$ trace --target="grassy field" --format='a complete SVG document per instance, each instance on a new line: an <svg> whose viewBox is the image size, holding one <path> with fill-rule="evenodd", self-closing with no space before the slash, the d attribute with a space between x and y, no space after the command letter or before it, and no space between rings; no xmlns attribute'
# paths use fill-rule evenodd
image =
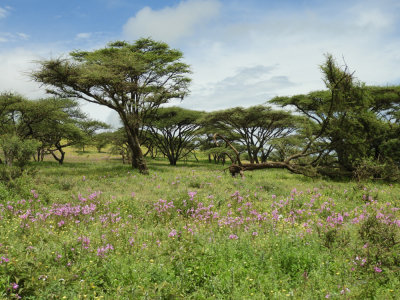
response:
<svg viewBox="0 0 400 300"><path fill-rule="evenodd" d="M224 166L190 161L171 168L164 160L149 160L150 176L142 176L108 154L78 153L70 151L63 166L51 160L36 164L37 175L21 177L10 186L0 183L0 298L45 299L335 299L397 299L400 291L400 253L399 248L400 212L400 186L376 182L349 182L315 180L281 170L264 170L245 173L245 178L232 178L222 171Z"/></svg>

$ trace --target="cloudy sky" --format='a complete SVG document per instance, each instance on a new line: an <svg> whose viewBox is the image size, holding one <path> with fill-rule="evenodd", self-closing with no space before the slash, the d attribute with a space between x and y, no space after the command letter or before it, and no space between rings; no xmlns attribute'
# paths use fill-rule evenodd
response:
<svg viewBox="0 0 400 300"><path fill-rule="evenodd" d="M27 75L33 69L37 60L66 56L72 50L89 50L104 47L109 41L122 40L132 41L141 37L149 37L167 42L173 47L183 51L186 63L190 64L193 72L192 76L191 95L178 104L184 107L208 111L237 106L247 106L264 103L273 96L298 94L324 88L319 67L324 62L324 54L331 52L341 64L344 60L359 80L371 85L385 85L400 84L400 0L338 0L334 1L316 0L147 0L140 1L126 0L37 0L0 0L0 90L17 92L31 99L45 96L43 89L31 81ZM83 109L96 119L112 121L114 117L108 109L92 104L84 104Z"/></svg>

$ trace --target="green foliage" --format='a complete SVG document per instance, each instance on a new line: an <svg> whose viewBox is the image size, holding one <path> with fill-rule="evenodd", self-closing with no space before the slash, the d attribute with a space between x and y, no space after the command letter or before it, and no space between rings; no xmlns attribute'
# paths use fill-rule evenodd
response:
<svg viewBox="0 0 400 300"><path fill-rule="evenodd" d="M286 137L293 133L296 125L299 119L287 112L274 110L270 107L260 105L247 108L238 107L214 112L208 114L203 118L202 123L205 128L204 131L210 134L218 133L226 136L229 140L238 142L245 147L247 156L251 163L265 162L268 158L274 148L273 140Z"/></svg>
<svg viewBox="0 0 400 300"><path fill-rule="evenodd" d="M100 154L101 150L111 143L112 136L112 132L100 132L102 133L98 133L93 136L93 145L94 145Z"/></svg>
<svg viewBox="0 0 400 300"><path fill-rule="evenodd" d="M360 236L364 243L368 243L371 247L372 246L378 247L387 251L391 251L394 246L398 243L396 235L396 229L392 226L388 226L381 221L379 219L376 214L368 217L366 221L362 225L359 231Z"/></svg>
<svg viewBox="0 0 400 300"><path fill-rule="evenodd" d="M306 142L304 154L309 153L319 153L313 159L312 164L337 169L337 173L344 172L353 173L357 177L368 169L359 166L367 164L361 162L371 158L376 165L383 161L387 162L392 161L398 165L397 147L399 130L396 114L400 100L400 91L398 87L368 87L355 79L347 66L341 68L331 55L327 55L326 61L321 67L324 82L328 90L314 92L304 95L297 95L290 97L277 97L271 100L272 103L283 106L292 106L310 121L307 126L299 130ZM377 176L371 173L363 176Z"/></svg>
<svg viewBox="0 0 400 300"><path fill-rule="evenodd" d="M371 182L339 182L309 179L280 170L261 171L248 174L242 179L234 179L218 171L218 165L192 162L190 166L168 167L168 161L160 159L150 161L151 176L142 177L116 161L100 162L89 156L85 161L58 166L55 162L37 163L39 170L33 179L23 176L19 180L18 189L0 184L0 216L0 257L4 258L0 266L0 293L7 297L14 293L26 298L84 298L102 297L107 298L235 298L280 298L289 297L305 299L346 296L356 298L368 297L387 298L400 287L398 278L399 252L398 245L399 229L396 224L385 224L385 220L397 221L400 217L397 210L399 187ZM31 217L48 212L47 216L31 221ZM19 285L16 290L9 289L14 283ZM369 214L369 218L362 219L361 214ZM365 257L367 263L360 265Z"/></svg>
<svg viewBox="0 0 400 300"><path fill-rule="evenodd" d="M24 140L20 139L17 135L4 135L0 137L0 147L3 153L6 166L11 166L15 165L22 169L29 161L32 156L36 151L39 145L38 141L30 139Z"/></svg>
<svg viewBox="0 0 400 300"><path fill-rule="evenodd" d="M23 175L23 171L20 167L16 166L9 166L4 164L0 164L0 182L8 182L12 181L17 178Z"/></svg>
<svg viewBox="0 0 400 300"><path fill-rule="evenodd" d="M42 61L40 70L34 71L31 78L50 87L52 93L65 97L72 97L103 105L115 110L120 116L126 133L131 156L132 167L140 169L142 173L147 173L147 168L140 145L139 136L139 130L143 122L162 104L168 103L173 98L183 99L188 93L188 86L191 80L186 76L190 71L189 66L181 62L183 55L180 51L170 48L166 43L158 42L148 39L140 39L133 43L119 41L110 43L107 47L89 52L85 51L70 52L70 59L57 59Z"/></svg>
<svg viewBox="0 0 400 300"><path fill-rule="evenodd" d="M43 160L45 154L51 153L56 160L62 165L65 153L62 148L82 142L85 138L85 134L78 125L88 122L96 123L96 121L90 121L86 120L86 115L81 112L77 101L64 98L49 98L32 101L23 98L12 94L2 94L0 97L0 103L2 110L0 114L0 118L3 122L0 128L0 135L15 135L22 141L37 140L40 143L36 147L34 158L39 161ZM57 157L57 151L61 156Z"/></svg>
<svg viewBox="0 0 400 300"><path fill-rule="evenodd" d="M151 118L147 119L144 125L151 135L156 147L167 157L171 165L176 165L177 161L187 156L197 148L196 138L200 127L199 119L205 114L202 112L175 107L170 107L168 108L160 108Z"/></svg>
<svg viewBox="0 0 400 300"><path fill-rule="evenodd" d="M96 131L108 129L110 129L110 125L100 121L87 119L88 120L83 120L76 124L82 130L83 134L83 136L76 145L77 147L81 147L83 152L84 150L86 145L91 145L96 144L96 146L100 146L100 149L104 147L107 144L103 144L105 139L101 140L98 136L95 140L96 135ZM100 142L102 141L103 143Z"/></svg>
<svg viewBox="0 0 400 300"><path fill-rule="evenodd" d="M365 158L359 161L354 172L354 177L358 180L382 179L386 181L400 181L400 171L398 166L390 160L383 162L369 158Z"/></svg>

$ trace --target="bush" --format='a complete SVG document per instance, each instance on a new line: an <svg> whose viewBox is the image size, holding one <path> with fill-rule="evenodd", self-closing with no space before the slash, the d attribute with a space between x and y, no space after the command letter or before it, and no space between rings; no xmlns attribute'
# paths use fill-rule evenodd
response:
<svg viewBox="0 0 400 300"><path fill-rule="evenodd" d="M380 179L388 181L400 181L400 171L398 167L392 162L388 160L383 162L371 159L372 158L365 158L360 160L357 165L354 171L354 176L358 181L362 180L375 179Z"/></svg>
<svg viewBox="0 0 400 300"><path fill-rule="evenodd" d="M30 159L35 153L40 144L38 141L31 139L23 140L15 135L6 135L1 137L0 142L0 148L2 149L4 156L6 165L11 166L15 165L21 168L21 169L28 163Z"/></svg>
<svg viewBox="0 0 400 300"><path fill-rule="evenodd" d="M21 176L23 172L23 171L20 167L4 165L0 165L0 181L7 182L11 181Z"/></svg>

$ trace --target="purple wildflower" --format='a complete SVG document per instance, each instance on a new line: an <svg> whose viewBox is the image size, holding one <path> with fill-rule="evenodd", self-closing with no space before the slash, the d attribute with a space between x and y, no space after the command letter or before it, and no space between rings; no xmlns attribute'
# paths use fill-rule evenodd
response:
<svg viewBox="0 0 400 300"><path fill-rule="evenodd" d="M168 236L171 237L175 237L177 234L177 232L174 228L169 234Z"/></svg>
<svg viewBox="0 0 400 300"><path fill-rule="evenodd" d="M374 268L375 272L380 273L382 272L382 269L376 266Z"/></svg>
<svg viewBox="0 0 400 300"><path fill-rule="evenodd" d="M238 239L238 236L234 234L230 234L232 235L229 235L229 239Z"/></svg>

